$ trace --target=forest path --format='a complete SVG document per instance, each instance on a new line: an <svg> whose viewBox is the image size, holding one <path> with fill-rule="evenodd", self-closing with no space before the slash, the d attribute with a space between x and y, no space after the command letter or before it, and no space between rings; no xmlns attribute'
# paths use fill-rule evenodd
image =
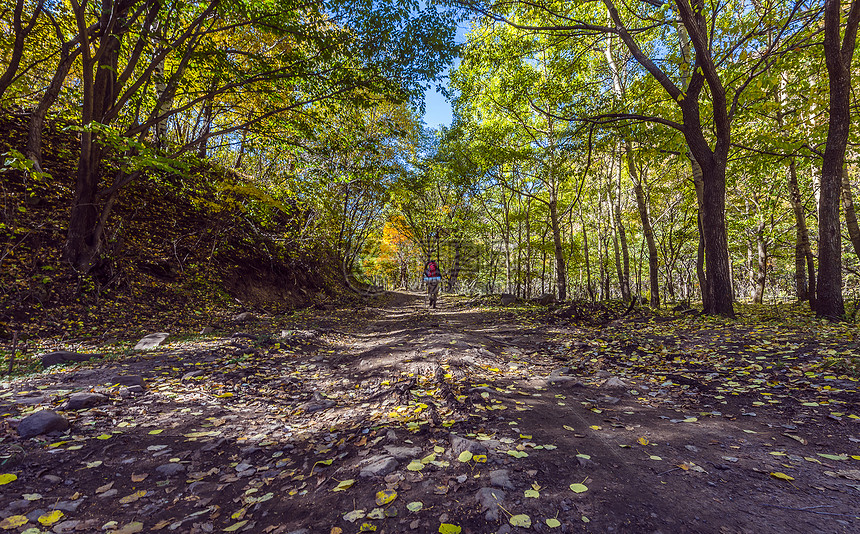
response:
<svg viewBox="0 0 860 534"><path fill-rule="evenodd" d="M0 411L8 414L0 443L3 460L0 499L0 527L19 532L261 532L265 533L410 532L516 532L528 529L539 532L854 532L860 504L856 388L849 379L776 365L790 349L797 359L825 347L777 324L772 331L690 318L659 317L641 309L624 318L589 325L564 320L564 309L487 306L488 300L442 295L438 309L428 310L422 293L392 292L367 306L262 318L241 325L242 331L169 342L159 348L0 383ZM16 421L42 408L55 409L72 423L70 430L23 440L13 430ZM119 376L142 376L145 390L105 386ZM73 394L100 395L91 406L71 408L66 402Z"/></svg>

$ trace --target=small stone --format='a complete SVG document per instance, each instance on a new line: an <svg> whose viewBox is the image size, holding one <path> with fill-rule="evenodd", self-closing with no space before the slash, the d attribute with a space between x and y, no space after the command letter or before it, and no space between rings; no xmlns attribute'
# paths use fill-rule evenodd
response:
<svg viewBox="0 0 860 534"><path fill-rule="evenodd" d="M455 457L459 456L462 452L467 451L473 454L487 454L487 450L484 445L477 441L467 439L452 433L449 437L452 453Z"/></svg>
<svg viewBox="0 0 860 534"><path fill-rule="evenodd" d="M399 446L387 445L382 447L397 460L403 460L417 457L422 454L422 449L419 447L405 447Z"/></svg>
<svg viewBox="0 0 860 534"><path fill-rule="evenodd" d="M232 321L237 323L246 322L253 320L257 317L251 312L242 312L232 317Z"/></svg>
<svg viewBox="0 0 860 534"><path fill-rule="evenodd" d="M51 505L52 509L59 510L66 512L72 513L77 511L78 507L83 503L84 499L83 497L73 501L62 501Z"/></svg>
<svg viewBox="0 0 860 534"><path fill-rule="evenodd" d="M56 534L66 534L75 531L77 527L82 523L78 520L68 520L57 524L52 528L52 532Z"/></svg>
<svg viewBox="0 0 860 534"><path fill-rule="evenodd" d="M156 472L167 477L178 476L186 471L186 465L176 462L166 463L155 468Z"/></svg>
<svg viewBox="0 0 860 534"><path fill-rule="evenodd" d="M475 496L476 503L481 506L481 512L486 512L485 519L488 521L497 521L499 516L499 511L501 506L504 502L505 496L505 492L497 488L492 488L486 487L478 490Z"/></svg>
<svg viewBox="0 0 860 534"><path fill-rule="evenodd" d="M62 407L63 410L74 411L91 408L108 403L111 400L105 395L96 393L84 392L72 393L66 402Z"/></svg>
<svg viewBox="0 0 860 534"><path fill-rule="evenodd" d="M321 399L319 400L315 400L309 401L301 405L300 408L307 414L314 413L320 411L325 410L332 407L336 405L335 401L328 399Z"/></svg>
<svg viewBox="0 0 860 534"><path fill-rule="evenodd" d="M700 451L701 450L697 447L693 445L685 445L685 449L686 449L691 452L693 452L695 453Z"/></svg>
<svg viewBox="0 0 860 534"><path fill-rule="evenodd" d="M34 413L21 420L18 424L17 430L21 438L27 439L39 435L55 431L63 431L69 429L69 422L63 417L51 410L43 410Z"/></svg>
<svg viewBox="0 0 860 534"><path fill-rule="evenodd" d="M62 478L58 476L50 474L46 474L41 477L42 479L43 480L49 483L54 484L60 483L62 480Z"/></svg>
<svg viewBox="0 0 860 534"><path fill-rule="evenodd" d="M103 354L84 354L67 351L56 351L40 356L41 362L44 368L62 363L85 362L93 358L102 358Z"/></svg>
<svg viewBox="0 0 860 534"><path fill-rule="evenodd" d="M99 498L107 498L112 497L118 494L118 490L116 489L110 489L98 495Z"/></svg>
<svg viewBox="0 0 860 534"><path fill-rule="evenodd" d="M496 534L510 534L512 531L511 525L507 524L503 524L496 532Z"/></svg>
<svg viewBox="0 0 860 534"><path fill-rule="evenodd" d="M627 389L628 385L622 380L617 377L609 377L600 387L604 389Z"/></svg>
<svg viewBox="0 0 860 534"><path fill-rule="evenodd" d="M191 379L205 375L205 371L203 370L195 370L197 371L192 371L184 374L182 377L182 381L186 381Z"/></svg>
<svg viewBox="0 0 860 534"><path fill-rule="evenodd" d="M393 456L382 455L378 455L365 460L364 465L360 471L359 476L364 477L371 477L384 476L390 473L397 468L398 462Z"/></svg>
<svg viewBox="0 0 860 534"><path fill-rule="evenodd" d="M156 333L150 334L144 337L135 345L134 350L152 350L156 348L171 334L162 332L160 333Z"/></svg>
<svg viewBox="0 0 860 534"><path fill-rule="evenodd" d="M144 388L144 377L137 375L129 375L127 376L117 376L111 379L106 382L107 385L119 385L131 387L135 386L139 386L140 388Z"/></svg>
<svg viewBox="0 0 860 534"><path fill-rule="evenodd" d="M541 305L546 306L555 303L555 295L550 293L546 293L537 298L537 303Z"/></svg>
<svg viewBox="0 0 860 534"><path fill-rule="evenodd" d="M207 335L212 333L213 331L214 333L214 328L209 326L203 328L200 334L203 335Z"/></svg>
<svg viewBox="0 0 860 534"><path fill-rule="evenodd" d="M494 486L509 489L513 489L514 487L510 480L510 474L508 470L500 469L498 470L494 470L489 472L490 483Z"/></svg>

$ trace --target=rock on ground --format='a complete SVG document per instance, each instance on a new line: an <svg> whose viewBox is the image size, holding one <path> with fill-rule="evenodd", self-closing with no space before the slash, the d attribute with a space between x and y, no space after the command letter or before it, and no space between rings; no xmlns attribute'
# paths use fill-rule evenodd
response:
<svg viewBox="0 0 860 534"><path fill-rule="evenodd" d="M110 400L108 396L97 393L84 392L72 393L69 398L62 408L63 410L73 411L92 408L98 406L108 403Z"/></svg>
<svg viewBox="0 0 860 534"><path fill-rule="evenodd" d="M452 452L455 457L465 451L469 451L473 454L487 454L487 448L479 442L474 440L470 440L454 434L450 434L450 440Z"/></svg>
<svg viewBox="0 0 860 534"><path fill-rule="evenodd" d="M63 431L69 428L69 422L63 417L51 410L42 410L26 417L19 422L17 430L21 438L25 439L55 431Z"/></svg>
<svg viewBox="0 0 860 534"><path fill-rule="evenodd" d="M158 347L169 335L169 333L156 333L150 334L144 337L135 345L134 350L152 350Z"/></svg>
<svg viewBox="0 0 860 534"><path fill-rule="evenodd" d="M617 377L609 377L600 387L604 389L627 389L628 385L624 381Z"/></svg>
<svg viewBox="0 0 860 534"><path fill-rule="evenodd" d="M57 351L42 355L40 358L43 366L45 368L62 363L77 362L86 362L93 358L102 358L103 354L84 354L67 351Z"/></svg>
<svg viewBox="0 0 860 534"><path fill-rule="evenodd" d="M478 490L475 496L476 503L481 506L481 512L486 512L485 519L488 521L498 521L500 507L504 502L505 496L505 492L497 488L484 487Z"/></svg>
<svg viewBox="0 0 860 534"><path fill-rule="evenodd" d="M384 476L392 472L397 467L398 463L396 459L392 456L379 455L367 459L359 474L362 477Z"/></svg>

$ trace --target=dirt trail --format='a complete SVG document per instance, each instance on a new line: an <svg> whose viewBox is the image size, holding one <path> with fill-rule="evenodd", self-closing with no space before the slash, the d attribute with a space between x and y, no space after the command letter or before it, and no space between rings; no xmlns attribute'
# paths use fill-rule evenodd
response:
<svg viewBox="0 0 860 534"><path fill-rule="evenodd" d="M236 333L169 343L158 350L0 383L0 411L7 413L0 472L17 478L0 487L0 516L16 532L259 532L263 533L412 532L627 532L632 533L857 532L860 492L855 419L828 416L829 409L787 399L778 411L762 401L759 391L723 395L704 378L725 369L685 368L670 379L636 371L634 363L610 357L603 329L566 325L548 326L529 310L477 307L474 301L442 295L439 309L427 310L423 294L392 293L373 307L261 319ZM75 392L95 391L106 396L99 406L60 413L72 422L68 431L21 441L12 429L15 422L37 408L58 409ZM145 380L145 392L103 386L116 376L141 375ZM852 397L839 408L848 414L856 399ZM636 335L635 320L627 326Z"/></svg>

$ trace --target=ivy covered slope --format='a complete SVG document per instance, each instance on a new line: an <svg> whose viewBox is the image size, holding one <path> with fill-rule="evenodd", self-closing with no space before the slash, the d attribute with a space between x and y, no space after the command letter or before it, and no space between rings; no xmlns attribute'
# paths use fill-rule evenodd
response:
<svg viewBox="0 0 860 534"><path fill-rule="evenodd" d="M52 123L45 139L42 172L35 172L16 151L24 142L27 120L4 114L0 120L0 149L4 160L0 189L0 336L8 338L17 330L20 336L110 337L119 332L156 330L189 331L213 325L240 311L275 313L338 298L344 287L329 250L310 234L314 211L303 208L300 200L276 198L235 172L191 157L165 162L122 191L106 224L104 249L94 268L87 274L77 273L61 260L73 190L77 143L76 134L59 120ZM115 163L103 170L108 181Z"/></svg>

